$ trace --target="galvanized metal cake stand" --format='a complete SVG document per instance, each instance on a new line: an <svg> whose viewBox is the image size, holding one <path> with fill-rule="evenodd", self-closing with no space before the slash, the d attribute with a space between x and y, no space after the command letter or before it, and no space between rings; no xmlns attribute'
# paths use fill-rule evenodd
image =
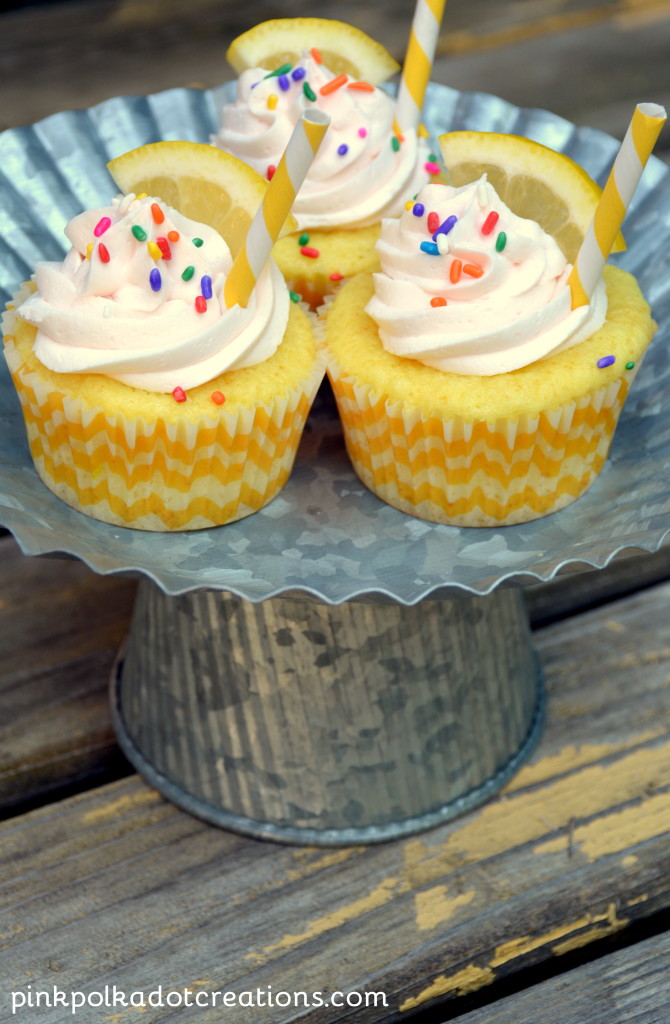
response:
<svg viewBox="0 0 670 1024"><path fill-rule="evenodd" d="M74 512L44 488L31 465L17 398L4 367L0 365L0 523L11 529L25 553L68 552L102 573L135 573L141 579L130 635L113 676L112 705L118 738L130 760L165 796L211 822L257 836L293 842L330 844L372 842L404 835L440 823L494 794L530 752L542 726L543 692L523 601L524 583L549 579L565 565L604 566L623 549L657 550L670 530L670 274L664 273L670 216L670 173L652 157L623 226L629 249L616 261L636 274L661 327L634 385L605 470L576 504L536 522L500 529L465 530L426 523L388 508L360 485L346 457L334 406L325 390L312 412L291 480L270 506L243 521L213 530L166 536L110 527ZM230 83L214 90L176 89L150 97L121 97L0 134L0 165L16 188L0 195L0 299L7 300L39 259L62 259L65 223L80 210L107 203L115 190L105 160L148 142L174 137L206 142L218 121L218 109L235 87ZM423 117L433 135L460 128L523 134L567 153L603 182L619 144L601 132L577 127L545 111L520 109L495 97L430 85Z"/></svg>
<svg viewBox="0 0 670 1024"><path fill-rule="evenodd" d="M544 696L520 589L502 589L484 597L463 596L426 602L413 607L368 601L330 606L316 600L274 598L257 605L228 594L205 591L170 597L149 581L139 588L128 644L112 682L112 704L116 734L127 757L154 787L186 810L215 824L261 838L320 845L378 842L429 828L483 801L501 787L532 749L541 727Z"/></svg>

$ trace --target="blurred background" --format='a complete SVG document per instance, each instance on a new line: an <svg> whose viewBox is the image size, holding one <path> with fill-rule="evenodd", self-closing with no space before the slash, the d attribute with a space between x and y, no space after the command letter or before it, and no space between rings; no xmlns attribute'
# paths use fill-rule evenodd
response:
<svg viewBox="0 0 670 1024"><path fill-rule="evenodd" d="M257 0L254 5L222 0L11 0L3 4L0 24L0 129L34 122L60 110L87 107L112 96L150 93L181 86L211 87L233 77L224 56L234 36L262 20L277 17L318 15L349 21L383 43L402 62L414 7L414 0L321 0L317 5L301 0ZM621 139L637 101L655 101L670 107L670 0L448 0L432 79L459 89L494 93L519 106L547 108L577 124L600 128ZM667 160L670 141L666 127L656 151Z"/></svg>

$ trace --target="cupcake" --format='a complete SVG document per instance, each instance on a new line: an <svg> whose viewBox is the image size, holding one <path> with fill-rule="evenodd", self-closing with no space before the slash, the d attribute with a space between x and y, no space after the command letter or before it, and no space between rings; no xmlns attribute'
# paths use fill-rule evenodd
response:
<svg viewBox="0 0 670 1024"><path fill-rule="evenodd" d="M484 177L457 188L436 184L424 187L414 204L397 219L384 221L379 246L382 272L357 276L340 291L324 314L330 372L350 457L358 476L378 497L400 510L434 522L464 526L498 526L529 521L562 508L581 495L602 470L625 398L656 327L634 277L620 269L608 266L589 304L573 310L568 278L571 267L556 243L538 224L511 213Z"/></svg>
<svg viewBox="0 0 670 1024"><path fill-rule="evenodd" d="M5 354L22 406L32 456L39 476L49 489L79 511L107 523L155 531L196 529L224 524L255 512L272 499L287 481L309 408L324 372L316 352L310 316L291 302L281 274L270 260L262 273L248 307L226 307L221 290L232 262L228 245L214 229L187 218L154 197L117 196L108 207L79 214L65 229L72 247L62 263L38 263L34 280L22 288L3 319Z"/></svg>
<svg viewBox="0 0 670 1024"><path fill-rule="evenodd" d="M399 214L408 198L440 171L423 128L399 133L395 124L395 103L391 96L376 86L399 68L383 48L361 32L339 22L311 19L283 19L258 25L233 43L227 57L240 73L235 100L222 107L219 130L211 142L251 166L264 177L271 178L302 110L316 105L331 117L331 126L292 209L300 230L279 240L273 254L290 287L315 306L342 281L355 273L379 268L375 248L382 218ZM247 62L270 44L253 45L258 36L292 44L300 56L286 61L280 53L271 67L247 67ZM354 72L353 60L368 67L370 80L361 81ZM309 37L309 47L299 45ZM332 52L339 47L344 57Z"/></svg>

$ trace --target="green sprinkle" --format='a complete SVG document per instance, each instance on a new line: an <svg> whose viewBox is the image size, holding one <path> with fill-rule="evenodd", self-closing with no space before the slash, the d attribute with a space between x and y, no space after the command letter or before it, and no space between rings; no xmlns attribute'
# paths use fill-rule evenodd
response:
<svg viewBox="0 0 670 1024"><path fill-rule="evenodd" d="M292 66L290 63L286 63L267 74L264 78L266 79L270 77L273 77L285 74L291 71Z"/></svg>
<svg viewBox="0 0 670 1024"><path fill-rule="evenodd" d="M195 267L191 265L186 267L181 276L184 281L190 281L194 275L195 271Z"/></svg>
<svg viewBox="0 0 670 1024"><path fill-rule="evenodd" d="M306 97L311 101L316 101L317 97L310 85L306 80L303 84L303 91Z"/></svg>
<svg viewBox="0 0 670 1024"><path fill-rule="evenodd" d="M506 245L507 240L507 236L505 232L500 232L496 239L495 248L497 252L502 252Z"/></svg>
<svg viewBox="0 0 670 1024"><path fill-rule="evenodd" d="M394 135L391 139L391 146L394 152L398 152L400 149L400 140Z"/></svg>
<svg viewBox="0 0 670 1024"><path fill-rule="evenodd" d="M201 247L204 243L202 238L197 237L192 239L192 243L197 247Z"/></svg>
<svg viewBox="0 0 670 1024"><path fill-rule="evenodd" d="M309 235L307 232L303 232L299 237L298 242L300 246L303 246L309 243Z"/></svg>
<svg viewBox="0 0 670 1024"><path fill-rule="evenodd" d="M432 153L431 152L428 156L428 161L435 163L438 162L438 158L436 154Z"/></svg>
<svg viewBox="0 0 670 1024"><path fill-rule="evenodd" d="M294 291L289 291L290 300L295 303L301 302L301 298L300 294L299 294Z"/></svg>
<svg viewBox="0 0 670 1024"><path fill-rule="evenodd" d="M627 370L631 370L635 367L635 363L634 361L630 361L625 364L625 369Z"/></svg>
<svg viewBox="0 0 670 1024"><path fill-rule="evenodd" d="M137 240L142 242L147 240L147 233L138 225L132 225L131 231L134 236Z"/></svg>

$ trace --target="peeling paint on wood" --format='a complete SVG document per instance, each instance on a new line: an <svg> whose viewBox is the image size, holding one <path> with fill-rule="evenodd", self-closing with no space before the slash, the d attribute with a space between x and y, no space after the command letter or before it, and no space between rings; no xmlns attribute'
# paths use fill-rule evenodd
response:
<svg viewBox="0 0 670 1024"><path fill-rule="evenodd" d="M489 984L494 980L494 972L488 967L478 967L474 965L470 965L452 976L443 975L439 976L416 996L406 999L398 1008L401 1013L416 1008L429 1001L448 994L461 995L473 992Z"/></svg>
<svg viewBox="0 0 670 1024"><path fill-rule="evenodd" d="M415 897L416 926L419 931L430 930L442 925L453 917L460 908L467 906L479 895L474 890L449 896L447 886L441 885L425 891L417 893Z"/></svg>

